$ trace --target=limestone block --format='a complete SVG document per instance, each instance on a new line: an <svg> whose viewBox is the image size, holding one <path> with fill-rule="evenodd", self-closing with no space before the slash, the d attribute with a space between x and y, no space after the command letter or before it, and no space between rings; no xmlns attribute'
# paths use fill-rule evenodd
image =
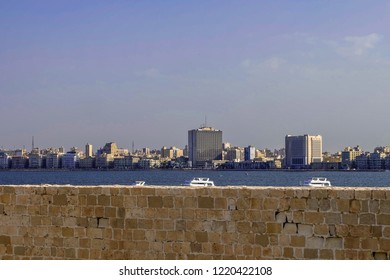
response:
<svg viewBox="0 0 390 280"><path fill-rule="evenodd" d="M321 199L328 198L328 191L327 189L319 188L315 188L310 190L310 196L308 197L316 199Z"/></svg>
<svg viewBox="0 0 390 280"><path fill-rule="evenodd" d="M321 249L323 250L319 250L320 256L319 254L319 259L324 260L330 260L334 259L334 255L333 250L329 249Z"/></svg>
<svg viewBox="0 0 390 280"><path fill-rule="evenodd" d="M389 226L385 226L384 228L383 226L383 237L388 238L390 238L390 228Z"/></svg>
<svg viewBox="0 0 390 280"><path fill-rule="evenodd" d="M263 207L262 209L268 210L273 209L277 209L279 202L279 200L275 198L270 197L268 198L264 198L263 201Z"/></svg>
<svg viewBox="0 0 390 280"><path fill-rule="evenodd" d="M343 249L343 240L344 239L335 237L325 238L325 248L332 249Z"/></svg>
<svg viewBox="0 0 390 280"><path fill-rule="evenodd" d="M319 255L319 250L317 249L313 249L305 248L304 251L304 258L307 259L318 259Z"/></svg>
<svg viewBox="0 0 390 280"><path fill-rule="evenodd" d="M290 208L291 198L281 198L279 199L279 203L278 210L281 211L288 211Z"/></svg>
<svg viewBox="0 0 390 280"><path fill-rule="evenodd" d="M374 214L367 213L363 214L360 214L359 217L359 224L374 225L376 224L376 215Z"/></svg>
<svg viewBox="0 0 390 280"><path fill-rule="evenodd" d="M267 234L256 234L255 237L255 244L257 244L263 247L267 247L269 244L269 238Z"/></svg>
<svg viewBox="0 0 390 280"><path fill-rule="evenodd" d="M196 197L185 197L184 199L184 203L183 207L186 208L196 208L197 206L197 202L198 202Z"/></svg>
<svg viewBox="0 0 390 280"><path fill-rule="evenodd" d="M303 259L304 257L304 253L303 248L294 248L294 258L297 259Z"/></svg>
<svg viewBox="0 0 390 280"><path fill-rule="evenodd" d="M139 208L147 208L148 206L148 198L144 196L137 196L137 205L135 205Z"/></svg>
<svg viewBox="0 0 390 280"><path fill-rule="evenodd" d="M386 214L390 213L390 200L380 200L379 203L380 213L385 214Z"/></svg>
<svg viewBox="0 0 390 280"><path fill-rule="evenodd" d="M9 236L4 235L0 235L0 245L10 245L11 243L11 237Z"/></svg>
<svg viewBox="0 0 390 280"><path fill-rule="evenodd" d="M148 186L144 186L146 187L141 188L141 195L146 196L155 196L156 194L155 195L156 191L156 188Z"/></svg>
<svg viewBox="0 0 390 280"><path fill-rule="evenodd" d="M326 199L321 199L319 202L319 207L320 211L329 211L331 208L331 202L330 200L325 198Z"/></svg>
<svg viewBox="0 0 390 280"><path fill-rule="evenodd" d="M350 200L348 199L337 199L336 202L336 210L340 212L349 212L350 208Z"/></svg>
<svg viewBox="0 0 390 280"><path fill-rule="evenodd" d="M252 222L252 232L255 233L259 233L264 234L266 231L266 224L263 222ZM226 229L227 231L227 226Z"/></svg>
<svg viewBox="0 0 390 280"><path fill-rule="evenodd" d="M306 224L322 224L324 221L324 217L323 213L319 212L305 212L304 214L304 218L303 222Z"/></svg>
<svg viewBox="0 0 390 280"><path fill-rule="evenodd" d="M310 194L310 190L309 189L305 189L301 188L303 189L298 189L294 190L294 197L301 198L309 198Z"/></svg>
<svg viewBox="0 0 390 280"><path fill-rule="evenodd" d="M226 210L227 208L227 200L226 198L218 197L216 198L215 199L215 208L217 209Z"/></svg>
<svg viewBox="0 0 390 280"><path fill-rule="evenodd" d="M12 196L9 194L0 194L0 203L5 204L10 204L12 200Z"/></svg>
<svg viewBox="0 0 390 280"><path fill-rule="evenodd" d="M13 252L16 256L25 255L28 248L23 246L15 246Z"/></svg>
<svg viewBox="0 0 390 280"><path fill-rule="evenodd" d="M282 234L278 236L278 240L277 244L278 244L283 247L288 247L290 244L290 235L288 234Z"/></svg>
<svg viewBox="0 0 390 280"><path fill-rule="evenodd" d="M269 210L265 210L261 211L261 221L266 222L274 222L275 220L275 211ZM245 212L244 212L241 218L245 218ZM235 212L237 212L236 210Z"/></svg>
<svg viewBox="0 0 390 280"><path fill-rule="evenodd" d="M237 209L242 210L246 210L251 209L251 198L249 197L239 197L236 201L236 205Z"/></svg>
<svg viewBox="0 0 390 280"><path fill-rule="evenodd" d="M97 204L99 205L106 206L110 206L111 204L111 197L107 195L100 195L98 196L97 197Z"/></svg>
<svg viewBox="0 0 390 280"><path fill-rule="evenodd" d="M74 235L74 229L72 228L66 227L68 228L62 228L62 236L65 237L73 237Z"/></svg>
<svg viewBox="0 0 390 280"><path fill-rule="evenodd" d="M337 197L343 199L353 199L354 197L354 189L345 188L341 188L341 189L336 190L337 194Z"/></svg>
<svg viewBox="0 0 390 280"><path fill-rule="evenodd" d="M350 235L349 234L349 226L347 225L335 225L335 233L334 235L338 237L342 237Z"/></svg>
<svg viewBox="0 0 390 280"><path fill-rule="evenodd" d="M276 214L276 222L281 223L283 223L287 221L287 217L285 212L280 212Z"/></svg>
<svg viewBox="0 0 390 280"><path fill-rule="evenodd" d="M357 225L358 223L358 215L354 213L348 213L346 214L341 214L341 219L343 224L350 225Z"/></svg>
<svg viewBox="0 0 390 280"><path fill-rule="evenodd" d="M283 257L287 259L294 259L294 252L293 248L289 247L283 247Z"/></svg>
<svg viewBox="0 0 390 280"><path fill-rule="evenodd" d="M312 236L313 234L313 225L307 224L298 224L298 235L305 236Z"/></svg>
<svg viewBox="0 0 390 280"><path fill-rule="evenodd" d="M107 228L109 225L109 219L107 218L100 218L97 220L97 224L99 225L96 225L100 228Z"/></svg>
<svg viewBox="0 0 390 280"><path fill-rule="evenodd" d="M114 207L104 207L104 217L111 217L115 218L116 216L116 208Z"/></svg>
<svg viewBox="0 0 390 280"><path fill-rule="evenodd" d="M296 234L298 233L298 229L297 224L293 223L285 223L283 227L282 233L285 234Z"/></svg>
<svg viewBox="0 0 390 280"><path fill-rule="evenodd" d="M148 199L148 207L155 208L162 208L163 206L163 198L160 196L149 196Z"/></svg>
<svg viewBox="0 0 390 280"><path fill-rule="evenodd" d="M174 197L170 196L164 196L162 199L164 209L165 208L173 208L174 206Z"/></svg>
<svg viewBox="0 0 390 280"><path fill-rule="evenodd" d="M373 191L372 194L372 199L376 200L385 199L386 199L386 192L385 190L381 190L377 189Z"/></svg>
<svg viewBox="0 0 390 280"><path fill-rule="evenodd" d="M312 210L317 211L319 208L319 203L318 199L309 198L307 201L307 210Z"/></svg>
<svg viewBox="0 0 390 280"><path fill-rule="evenodd" d="M390 250L390 239L381 239L379 242L379 248L382 252L383 251L389 252Z"/></svg>
<svg viewBox="0 0 390 280"><path fill-rule="evenodd" d="M361 239L361 248L373 251L377 251L379 248L379 243L377 239L367 238L365 239Z"/></svg>
<svg viewBox="0 0 390 280"><path fill-rule="evenodd" d="M325 223L330 224L340 224L341 222L341 215L337 213L325 213Z"/></svg>
<svg viewBox="0 0 390 280"><path fill-rule="evenodd" d="M354 199L350 201L350 211L351 213L355 213L360 212L362 206L361 205L361 201Z"/></svg>
<svg viewBox="0 0 390 280"><path fill-rule="evenodd" d="M344 240L344 249L359 249L360 247L360 238L358 237L345 237Z"/></svg>
<svg viewBox="0 0 390 280"><path fill-rule="evenodd" d="M88 195L87 196L87 205L92 206L97 205L98 203L98 199L96 195L90 194Z"/></svg>
<svg viewBox="0 0 390 280"><path fill-rule="evenodd" d="M266 229L267 233L272 234L274 234L281 233L282 229L282 225L279 223L266 223Z"/></svg>
<svg viewBox="0 0 390 280"><path fill-rule="evenodd" d="M305 210L307 206L306 200L308 199L304 198L292 198L291 201L291 210Z"/></svg>
<svg viewBox="0 0 390 280"><path fill-rule="evenodd" d="M325 239L322 237L307 237L306 240L306 248L310 248L319 249L323 248L325 243Z"/></svg>
<svg viewBox="0 0 390 280"><path fill-rule="evenodd" d="M372 197L372 193L370 189L355 189L355 199L364 200L370 200Z"/></svg>
<svg viewBox="0 0 390 280"><path fill-rule="evenodd" d="M390 214L378 214L376 215L377 219L377 224L380 225L390 225Z"/></svg>

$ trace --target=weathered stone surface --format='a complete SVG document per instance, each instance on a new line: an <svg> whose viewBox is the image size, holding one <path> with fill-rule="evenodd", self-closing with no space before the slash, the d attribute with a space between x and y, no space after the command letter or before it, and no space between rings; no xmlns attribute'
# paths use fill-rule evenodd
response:
<svg viewBox="0 0 390 280"><path fill-rule="evenodd" d="M0 186L0 259L200 259L390 259L390 191L383 188L337 188L263 187L215 187L210 188L166 187L151 186L145 187L111 186L88 187L78 186Z"/></svg>

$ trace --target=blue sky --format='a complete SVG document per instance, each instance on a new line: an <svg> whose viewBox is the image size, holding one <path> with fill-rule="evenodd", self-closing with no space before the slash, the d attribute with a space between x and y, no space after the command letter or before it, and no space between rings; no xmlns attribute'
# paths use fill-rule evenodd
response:
<svg viewBox="0 0 390 280"><path fill-rule="evenodd" d="M390 48L389 44L390 8L388 1L367 1L357 0L335 1L84 1L16 1L0 2L0 111L2 115L0 123L0 148L31 148L31 136L35 136L35 145L42 147L83 147L88 141L97 148L111 141L117 142L120 147L129 148L134 140L136 148L171 146L184 147L187 143L187 130L199 127L207 116L208 124L224 131L223 140L239 146L253 145L259 148L282 148L285 134L322 134L325 150L335 152L347 146L361 145L364 150L372 150L375 146L390 145L390 132L387 128L387 114L390 95Z"/></svg>

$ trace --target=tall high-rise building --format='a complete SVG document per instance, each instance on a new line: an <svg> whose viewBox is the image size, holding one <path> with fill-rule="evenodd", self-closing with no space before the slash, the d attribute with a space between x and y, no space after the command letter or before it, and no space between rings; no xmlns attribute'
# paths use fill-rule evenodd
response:
<svg viewBox="0 0 390 280"><path fill-rule="evenodd" d="M201 128L188 131L188 143L189 159L192 164L192 167L205 167L210 166L213 160L222 160L222 131L209 127L201 127Z"/></svg>
<svg viewBox="0 0 390 280"><path fill-rule="evenodd" d="M93 149L92 144L87 143L85 147L85 157L92 157L93 155Z"/></svg>
<svg viewBox="0 0 390 280"><path fill-rule="evenodd" d="M254 146L250 145L250 146L244 148L244 157L245 161L250 161L255 159L256 155L256 148Z"/></svg>
<svg viewBox="0 0 390 280"><path fill-rule="evenodd" d="M285 153L286 151L285 163L286 167L291 168L308 168L311 163L318 162L322 162L322 136L320 135L313 136L307 135L297 136L287 135L285 139Z"/></svg>

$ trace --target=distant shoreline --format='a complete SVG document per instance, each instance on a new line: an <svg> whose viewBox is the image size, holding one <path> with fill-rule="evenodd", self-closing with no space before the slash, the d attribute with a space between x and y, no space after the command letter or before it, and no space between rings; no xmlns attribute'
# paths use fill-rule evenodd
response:
<svg viewBox="0 0 390 280"><path fill-rule="evenodd" d="M243 172L386 172L390 170L372 170L368 169L360 170L324 170L302 169L249 169L161 169L155 168L157 169L0 169L0 172L89 172L93 171L104 172L137 172L141 171L160 172L164 172L179 171L186 172L190 171L209 172L224 172L228 171Z"/></svg>

